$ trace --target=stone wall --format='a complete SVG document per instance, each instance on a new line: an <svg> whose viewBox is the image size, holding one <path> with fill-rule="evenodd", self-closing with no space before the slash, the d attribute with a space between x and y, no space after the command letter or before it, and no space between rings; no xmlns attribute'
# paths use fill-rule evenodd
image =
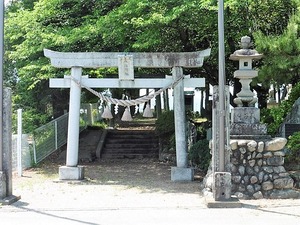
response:
<svg viewBox="0 0 300 225"><path fill-rule="evenodd" d="M287 141L285 138L273 138L275 139L263 140L231 140L230 143L232 152L231 156L232 194L233 194L242 199L279 198L295 198L300 197L300 193L293 189L294 182L293 180L286 171L284 167L284 158L285 154L283 149Z"/></svg>

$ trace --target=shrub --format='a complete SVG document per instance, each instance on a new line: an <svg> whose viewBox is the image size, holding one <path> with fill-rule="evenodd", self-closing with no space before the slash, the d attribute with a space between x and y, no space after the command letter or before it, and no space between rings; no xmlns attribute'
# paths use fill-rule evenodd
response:
<svg viewBox="0 0 300 225"><path fill-rule="evenodd" d="M274 107L269 109L262 109L261 112L261 120L262 122L267 124L268 126L268 133L273 136L277 134L279 128L285 118L291 110L295 101L300 97L300 83L298 83L293 87L288 99L281 102L281 103L278 107Z"/></svg>
<svg viewBox="0 0 300 225"><path fill-rule="evenodd" d="M287 103L288 102L282 102L282 104L278 107L263 109L261 111L261 120L262 122L267 124L268 130L268 134L275 136L277 133L280 126L283 122L284 120L291 108Z"/></svg>
<svg viewBox="0 0 300 225"><path fill-rule="evenodd" d="M286 156L285 160L286 158L287 163L300 163L300 132L296 132L288 138L288 141L287 146L288 150Z"/></svg>
<svg viewBox="0 0 300 225"><path fill-rule="evenodd" d="M160 136L168 136L168 137L175 132L174 114L174 111L172 110L170 111L166 111L162 113L156 121L156 130Z"/></svg>
<svg viewBox="0 0 300 225"><path fill-rule="evenodd" d="M175 128L174 115L174 111L170 110L172 111L166 111L162 113L156 121L156 131L158 135L161 139L162 143L166 148L167 149L175 149Z"/></svg>
<svg viewBox="0 0 300 225"><path fill-rule="evenodd" d="M109 126L104 122L106 121L97 121L92 124L93 125L88 126L88 129L93 130L99 130L107 128Z"/></svg>
<svg viewBox="0 0 300 225"><path fill-rule="evenodd" d="M190 161L191 159L192 164L195 165L202 170L206 172L209 166L211 160L211 156L209 146L209 141L205 139L204 139L196 142L191 148L188 154L189 158Z"/></svg>

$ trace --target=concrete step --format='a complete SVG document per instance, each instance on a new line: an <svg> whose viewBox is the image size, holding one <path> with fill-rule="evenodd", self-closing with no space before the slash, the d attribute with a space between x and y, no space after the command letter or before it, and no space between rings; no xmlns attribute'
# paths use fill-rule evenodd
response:
<svg viewBox="0 0 300 225"><path fill-rule="evenodd" d="M157 152L157 150L155 149L131 149L122 148L118 149L106 149L104 152L104 154L149 154L147 153L152 154L156 154Z"/></svg>
<svg viewBox="0 0 300 225"><path fill-rule="evenodd" d="M105 148L117 149L121 148L126 149L126 148L137 149L137 148L148 149L157 148L158 146L158 144L156 143L126 143L122 142L124 143L107 143L105 144Z"/></svg>
<svg viewBox="0 0 300 225"><path fill-rule="evenodd" d="M131 159L138 158L158 158L158 154L131 154L127 153L125 154L117 153L119 154L107 153L109 154L105 154L100 158L105 159L122 159L127 158Z"/></svg>
<svg viewBox="0 0 300 225"><path fill-rule="evenodd" d="M144 144L148 144L157 143L157 139L153 138L149 139L138 139L134 138L136 139L129 138L125 139L121 138L116 139L112 139L109 137L108 137L105 143L108 144L118 144L122 143L127 144L139 144L143 145Z"/></svg>
<svg viewBox="0 0 300 225"><path fill-rule="evenodd" d="M156 135L154 130L134 130L128 129L130 130L110 130L107 135L102 152L101 158L157 158L159 150L158 138Z"/></svg>

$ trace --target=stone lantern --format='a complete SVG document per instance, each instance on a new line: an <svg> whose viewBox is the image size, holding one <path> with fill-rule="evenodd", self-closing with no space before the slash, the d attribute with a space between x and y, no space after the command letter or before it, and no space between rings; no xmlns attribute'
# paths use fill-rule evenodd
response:
<svg viewBox="0 0 300 225"><path fill-rule="evenodd" d="M252 61L260 59L262 56L262 54L259 54L256 50L250 49L251 45L252 47L251 38L247 36L245 36L241 38L241 45L242 49L236 51L232 54L230 55L230 59L232 60L239 61L239 70L235 71L234 73L234 77L239 79L240 82L242 86L241 91L237 94L237 98L234 99L234 103L239 107L247 106L249 107L253 106L257 102L257 98L253 96L255 95L254 94L250 89L250 84L253 78L257 76L258 72L257 71L252 69Z"/></svg>
<svg viewBox="0 0 300 225"><path fill-rule="evenodd" d="M238 135L239 137L242 135L267 135L267 129L266 124L260 124L260 110L254 106L257 101L257 99L254 94L250 89L250 84L253 78L258 75L258 71L252 69L252 64L253 60L258 60L262 58L262 54L259 54L256 50L250 49L252 45L250 37L245 36L241 38L241 47L243 48L236 51L229 56L231 60L239 61L239 70L234 72L234 77L239 79L242 86L241 91L237 94L237 98L233 99L237 106L231 110L231 122L230 135Z"/></svg>
<svg viewBox="0 0 300 225"><path fill-rule="evenodd" d="M230 157L225 166L229 168L231 182L225 179L218 183L215 183L215 187L209 182L213 179L213 170L208 172L203 182L206 188L218 190L216 186L228 187L230 182L232 195L240 199L283 198L300 198L300 192L293 189L294 182L284 167L285 147L288 139L280 137L272 138L267 132L267 125L260 122L260 109L253 106L257 100L250 88L250 84L253 78L257 76L258 72L252 69L252 62L261 58L263 56L256 51L249 49L251 46L251 41L249 37L245 36L241 40L242 49L236 51L230 56L230 60L239 60L239 70L235 71L234 77L239 78L242 85L242 88L233 101L239 106L231 109L230 136L229 150L225 152L225 158ZM213 163L218 164L218 155L213 150Z"/></svg>

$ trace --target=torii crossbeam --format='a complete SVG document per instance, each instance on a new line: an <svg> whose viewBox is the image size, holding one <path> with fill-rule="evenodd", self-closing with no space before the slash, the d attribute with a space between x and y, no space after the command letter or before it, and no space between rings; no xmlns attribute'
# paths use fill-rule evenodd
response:
<svg viewBox="0 0 300 225"><path fill-rule="evenodd" d="M119 52L109 53L99 53L95 52L89 53L67 53L57 52L45 49L44 53L46 57L50 58L52 66L59 68L71 68L71 76L65 76L65 78L56 78L50 79L50 87L55 88L70 88L69 120L68 133L66 166L59 167L59 179L64 180L78 180L83 179L84 173L84 168L78 165L79 129L81 88L75 81L79 81L83 86L93 88L161 88L170 84L175 80L183 76L183 67L190 68L201 67L205 57L209 56L210 49L196 52L178 53L123 53ZM177 167L172 167L171 178L174 181L193 180L193 173L192 169L188 167L186 133L185 109L184 100L184 86L189 87L204 87L205 83L203 78L192 78L186 77L179 81L174 88L174 106L175 126L176 149ZM134 67L155 68L172 68L172 76L168 76L164 79L134 79ZM119 79L102 79L89 78L86 76L82 76L82 68L99 68L101 67L117 67L119 72Z"/></svg>

